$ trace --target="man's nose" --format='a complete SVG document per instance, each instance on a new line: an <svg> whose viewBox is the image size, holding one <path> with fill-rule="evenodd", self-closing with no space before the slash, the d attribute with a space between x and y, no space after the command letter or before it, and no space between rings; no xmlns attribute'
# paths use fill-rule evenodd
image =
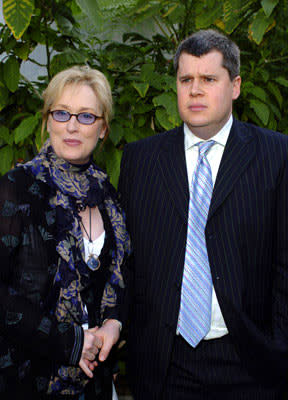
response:
<svg viewBox="0 0 288 400"><path fill-rule="evenodd" d="M191 83L190 92L192 96L195 96L203 93L203 92L200 80L196 79L194 79Z"/></svg>

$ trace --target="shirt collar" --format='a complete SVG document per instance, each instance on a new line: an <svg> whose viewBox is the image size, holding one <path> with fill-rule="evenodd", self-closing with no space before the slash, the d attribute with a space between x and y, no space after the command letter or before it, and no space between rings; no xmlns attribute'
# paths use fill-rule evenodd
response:
<svg viewBox="0 0 288 400"><path fill-rule="evenodd" d="M232 114L226 123L217 134L213 136L213 140L217 143L225 147L231 128L233 121L233 119ZM184 124L184 141L185 151L192 147L196 144L200 142L199 137L195 136L185 123Z"/></svg>

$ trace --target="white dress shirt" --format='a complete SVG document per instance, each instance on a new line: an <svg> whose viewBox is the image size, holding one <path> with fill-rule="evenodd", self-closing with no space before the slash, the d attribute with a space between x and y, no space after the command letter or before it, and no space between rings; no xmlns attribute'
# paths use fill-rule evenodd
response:
<svg viewBox="0 0 288 400"><path fill-rule="evenodd" d="M212 146L207 155L208 160L211 168L213 185L214 186L219 167L226 143L229 135L233 120L232 115L231 115L228 121L218 133L212 138L216 143ZM203 140L193 134L186 124L184 124L184 141L188 180L189 184L191 184L194 171L195 170L198 158L198 146L195 145ZM217 299L215 291L213 286L212 295L211 323L210 330L204 339L206 340L218 338L226 335L228 331Z"/></svg>

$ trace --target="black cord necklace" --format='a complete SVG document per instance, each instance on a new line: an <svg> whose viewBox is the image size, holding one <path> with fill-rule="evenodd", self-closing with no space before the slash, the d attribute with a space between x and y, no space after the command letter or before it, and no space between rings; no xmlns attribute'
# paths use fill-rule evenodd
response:
<svg viewBox="0 0 288 400"><path fill-rule="evenodd" d="M86 228L83 222L81 216L80 218L80 222L89 241L88 246L88 257L87 264L89 268L93 271L99 270L100 266L100 261L98 257L93 252L93 244L91 231L92 223L92 214L90 206L89 209L89 235Z"/></svg>

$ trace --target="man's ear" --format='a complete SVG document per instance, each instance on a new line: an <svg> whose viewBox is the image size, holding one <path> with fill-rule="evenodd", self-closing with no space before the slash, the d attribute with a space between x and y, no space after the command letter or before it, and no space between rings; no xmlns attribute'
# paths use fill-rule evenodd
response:
<svg viewBox="0 0 288 400"><path fill-rule="evenodd" d="M241 90L241 78L239 75L235 77L232 83L233 86L232 91L232 99L235 100L239 97Z"/></svg>

